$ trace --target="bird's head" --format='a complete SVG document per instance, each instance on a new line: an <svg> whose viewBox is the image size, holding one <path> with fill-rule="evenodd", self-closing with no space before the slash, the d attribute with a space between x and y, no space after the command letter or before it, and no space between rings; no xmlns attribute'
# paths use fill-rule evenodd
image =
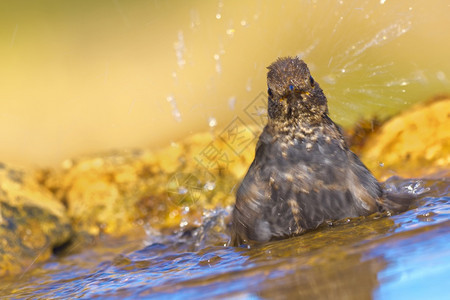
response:
<svg viewBox="0 0 450 300"><path fill-rule="evenodd" d="M267 76L268 90L268 109L269 117L274 120L279 119L283 120L288 119L303 118L312 119L319 118L328 113L327 102L326 98L318 83L314 81L307 66L303 61L296 57L280 58L268 67L269 71Z"/></svg>

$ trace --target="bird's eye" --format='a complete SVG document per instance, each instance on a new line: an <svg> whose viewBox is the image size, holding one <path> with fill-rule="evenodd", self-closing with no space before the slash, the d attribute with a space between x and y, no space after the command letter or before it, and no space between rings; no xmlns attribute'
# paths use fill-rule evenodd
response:
<svg viewBox="0 0 450 300"><path fill-rule="evenodd" d="M289 86L289 90L292 91L294 90L294 85L290 84Z"/></svg>
<svg viewBox="0 0 450 300"><path fill-rule="evenodd" d="M311 75L309 78L310 85L313 86L314 86L314 80Z"/></svg>
<svg viewBox="0 0 450 300"><path fill-rule="evenodd" d="M268 94L271 98L273 95L272 91L269 87L268 89Z"/></svg>

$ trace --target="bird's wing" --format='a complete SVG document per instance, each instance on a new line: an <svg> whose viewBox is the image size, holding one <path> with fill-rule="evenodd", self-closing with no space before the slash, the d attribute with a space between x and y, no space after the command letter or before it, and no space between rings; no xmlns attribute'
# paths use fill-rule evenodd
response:
<svg viewBox="0 0 450 300"><path fill-rule="evenodd" d="M319 141L313 145L308 151L305 144L299 144L288 148L287 155L277 154L283 152L271 149L272 157L260 171L263 181L272 182L270 192L270 208L263 211L265 219L270 221L273 232L277 235L282 236L298 234L305 230L313 229L328 220L336 220L348 217L354 217L371 213L377 211L376 201L380 193L378 183L355 155L346 149L342 149L338 143Z"/></svg>
<svg viewBox="0 0 450 300"><path fill-rule="evenodd" d="M262 218L263 212L267 207L268 200L270 199L270 190L269 183L263 175L265 173L267 163L265 154L267 144L259 142L256 149L255 158L241 184L236 194L236 203L233 212L233 223L234 231L233 244L240 244L243 240L266 241L270 240L271 234L267 230L266 222Z"/></svg>

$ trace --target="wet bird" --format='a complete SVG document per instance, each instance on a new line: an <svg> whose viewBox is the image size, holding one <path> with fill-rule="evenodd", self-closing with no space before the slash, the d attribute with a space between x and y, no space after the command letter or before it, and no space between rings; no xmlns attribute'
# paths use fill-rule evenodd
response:
<svg viewBox="0 0 450 300"><path fill-rule="evenodd" d="M236 194L236 201L232 216L233 239L231 244L238 245L250 241L263 242L299 235L308 230L317 228L323 222L369 215L375 212L399 212L407 209L410 202L408 195L393 195L383 190L381 185L355 154L349 150L338 126L330 119L326 97L319 85L312 77L306 64L298 58L280 58L268 67L268 122L259 138L256 148L254 159Z"/></svg>

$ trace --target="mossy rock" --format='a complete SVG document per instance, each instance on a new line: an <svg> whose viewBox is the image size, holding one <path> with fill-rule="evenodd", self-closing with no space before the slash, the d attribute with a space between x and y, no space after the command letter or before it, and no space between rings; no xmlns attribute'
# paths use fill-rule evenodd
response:
<svg viewBox="0 0 450 300"><path fill-rule="evenodd" d="M15 274L22 272L30 267L35 263L47 259L51 254L53 248L63 244L68 241L72 233L70 222L65 212L64 206L47 190L38 184L32 173L0 163L0 275Z"/></svg>

